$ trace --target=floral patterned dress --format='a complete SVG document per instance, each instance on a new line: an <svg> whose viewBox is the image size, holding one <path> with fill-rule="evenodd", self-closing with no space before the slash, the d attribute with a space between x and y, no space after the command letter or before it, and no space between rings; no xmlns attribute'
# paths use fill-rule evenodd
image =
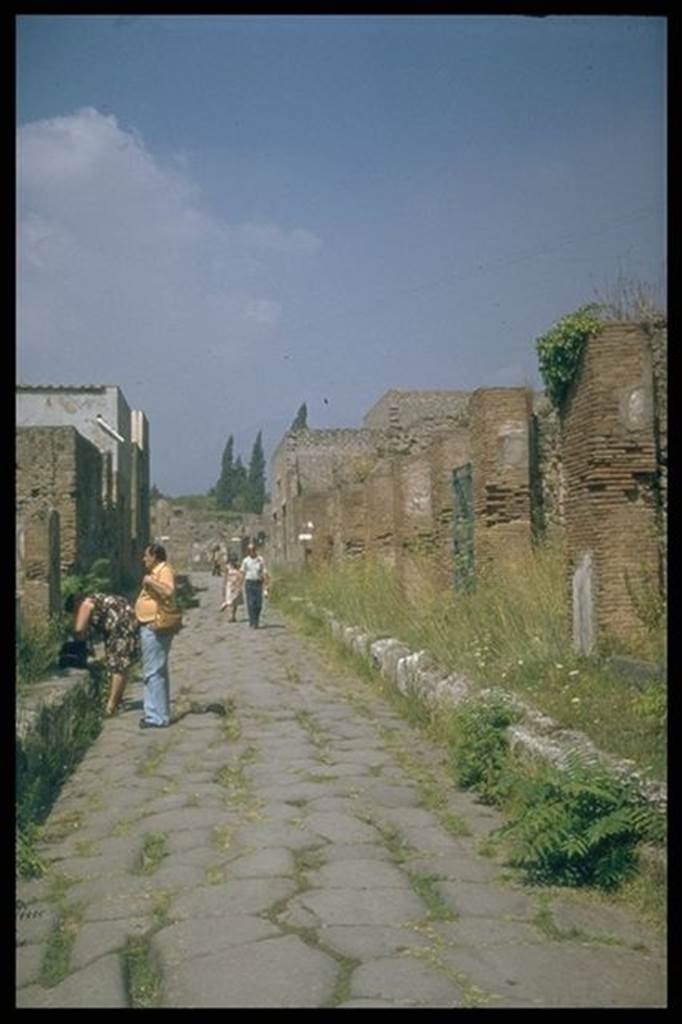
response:
<svg viewBox="0 0 682 1024"><path fill-rule="evenodd" d="M96 593L88 596L94 607L90 617L90 625L102 635L105 648L105 662L109 672L119 674L125 672L133 662L139 659L141 654L138 625L133 606L122 596Z"/></svg>

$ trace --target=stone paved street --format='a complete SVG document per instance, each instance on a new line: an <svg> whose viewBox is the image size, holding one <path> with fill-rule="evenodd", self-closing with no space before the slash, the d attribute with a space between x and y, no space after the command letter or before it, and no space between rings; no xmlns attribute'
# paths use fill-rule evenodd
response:
<svg viewBox="0 0 682 1024"><path fill-rule="evenodd" d="M445 760L368 683L329 663L310 642L286 626L273 608L266 607L260 631L250 630L244 619L232 625L218 609L220 580L198 573L202 607L191 610L171 653L172 691L178 720L167 730L140 731L141 684L128 689L125 712L105 723L102 732L60 794L48 820L41 853L51 864L48 878L18 883L17 895L26 906L18 920L17 1001L18 1007L130 1007L158 985L161 1007L660 1007L666 1005L664 943L620 907L573 893L524 889L477 847L501 820L497 812L448 784Z"/></svg>

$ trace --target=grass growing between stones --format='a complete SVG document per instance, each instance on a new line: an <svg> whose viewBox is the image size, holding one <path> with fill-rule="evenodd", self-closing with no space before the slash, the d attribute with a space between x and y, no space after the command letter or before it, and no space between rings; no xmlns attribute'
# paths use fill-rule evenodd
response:
<svg viewBox="0 0 682 1024"><path fill-rule="evenodd" d="M229 850L232 844L232 838L233 830L228 826L218 826L213 829L212 838L214 847L220 851L225 851Z"/></svg>
<svg viewBox="0 0 682 1024"><path fill-rule="evenodd" d="M57 922L48 937L45 953L41 967L40 982L44 987L53 987L61 982L69 972L71 951L77 936L82 913L81 908L62 906Z"/></svg>
<svg viewBox="0 0 682 1024"><path fill-rule="evenodd" d="M157 871L161 862L167 853L167 837L165 833L146 833L143 838L143 845L140 859L140 863L135 873L142 875L151 875Z"/></svg>
<svg viewBox="0 0 682 1024"><path fill-rule="evenodd" d="M152 742L139 762L136 771L136 775L144 777L151 776L156 772L162 761L165 754L172 745L174 740L170 739L165 742Z"/></svg>
<svg viewBox="0 0 682 1024"><path fill-rule="evenodd" d="M123 953L124 971L129 1000L132 1008L154 1008L159 1006L161 998L161 977L153 962L151 952L151 935L129 937Z"/></svg>

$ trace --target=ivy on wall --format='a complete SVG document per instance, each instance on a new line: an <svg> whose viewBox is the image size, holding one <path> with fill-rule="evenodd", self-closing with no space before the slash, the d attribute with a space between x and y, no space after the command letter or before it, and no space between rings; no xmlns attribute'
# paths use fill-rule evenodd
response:
<svg viewBox="0 0 682 1024"><path fill-rule="evenodd" d="M592 303L585 305L558 320L549 331L535 340L539 359L539 367L547 395L555 407L560 407L575 376L582 351L588 337L600 330L604 322L600 314L600 305Z"/></svg>

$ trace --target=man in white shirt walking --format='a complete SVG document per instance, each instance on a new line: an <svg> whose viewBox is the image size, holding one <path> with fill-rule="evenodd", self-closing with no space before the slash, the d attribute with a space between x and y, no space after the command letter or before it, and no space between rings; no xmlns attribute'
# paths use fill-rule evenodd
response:
<svg viewBox="0 0 682 1024"><path fill-rule="evenodd" d="M252 541L247 548L247 556L242 560L241 570L244 581L245 596L250 628L258 628L262 607L263 593L269 582L269 577L262 556L257 554L256 546Z"/></svg>

